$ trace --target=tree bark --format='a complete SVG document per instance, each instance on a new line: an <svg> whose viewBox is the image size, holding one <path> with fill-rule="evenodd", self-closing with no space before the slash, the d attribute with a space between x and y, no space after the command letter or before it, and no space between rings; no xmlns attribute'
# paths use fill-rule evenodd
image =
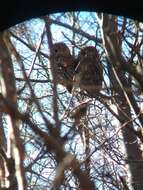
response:
<svg viewBox="0 0 143 190"><path fill-rule="evenodd" d="M130 106L129 105L124 92L119 83L118 78L120 82L124 89L129 89L130 85L125 75L125 71L121 69L121 65L123 64L122 60L121 51L121 47L119 43L117 27L117 21L115 16L107 15L105 15L103 22L103 30L106 53L107 53L108 65L108 70L110 78L111 83L115 93L115 102L117 103L119 118L120 116L120 122L123 127L122 128L122 132L125 146L127 155L127 163L129 167L129 171L131 175L131 186L132 186L134 190L142 190L143 188L143 162L142 153L139 146L137 137L133 131L133 127L134 127L132 122L126 122L128 121L132 118ZM139 119L142 121L142 118ZM137 107L136 110L137 112Z"/></svg>

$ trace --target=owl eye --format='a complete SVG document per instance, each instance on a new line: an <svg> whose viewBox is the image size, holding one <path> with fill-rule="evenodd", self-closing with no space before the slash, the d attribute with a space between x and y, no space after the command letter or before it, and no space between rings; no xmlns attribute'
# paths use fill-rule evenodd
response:
<svg viewBox="0 0 143 190"><path fill-rule="evenodd" d="M56 54L58 51L58 49L53 50L55 51Z"/></svg>
<svg viewBox="0 0 143 190"><path fill-rule="evenodd" d="M82 55L85 56L86 54L85 50L84 52L83 50Z"/></svg>
<svg viewBox="0 0 143 190"><path fill-rule="evenodd" d="M87 51L83 51L82 54L83 57L86 57L88 55Z"/></svg>

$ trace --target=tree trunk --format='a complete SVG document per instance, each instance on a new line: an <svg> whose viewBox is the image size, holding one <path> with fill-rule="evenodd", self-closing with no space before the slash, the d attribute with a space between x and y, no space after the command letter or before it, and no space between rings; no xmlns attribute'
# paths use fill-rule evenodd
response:
<svg viewBox="0 0 143 190"><path fill-rule="evenodd" d="M133 131L133 123L131 120L132 116L131 114L131 110L126 97L124 91L122 87L125 89L129 89L130 85L125 75L125 71L121 70L121 67L120 67L122 60L121 52L120 39L118 39L117 22L115 16L105 15L103 23L103 30L105 43L105 47L107 55L108 63L108 68L111 84L114 90L115 94L115 101L117 104L120 121L122 128L122 132L127 155L127 163L129 167L129 171L131 175L131 186L132 186L134 190L142 190L143 188L143 162L142 153L139 146L137 137ZM128 92L127 95L131 95Z"/></svg>

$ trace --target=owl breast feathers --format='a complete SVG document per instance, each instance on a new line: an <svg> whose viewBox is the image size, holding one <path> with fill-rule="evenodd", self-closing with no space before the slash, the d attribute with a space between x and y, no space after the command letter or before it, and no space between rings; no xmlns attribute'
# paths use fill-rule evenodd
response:
<svg viewBox="0 0 143 190"><path fill-rule="evenodd" d="M75 78L74 82L81 90L85 90L87 92L91 95L93 95L100 91L102 87L103 75L103 68L101 67L98 53L95 47L91 46L89 46L84 48L79 52L79 54L77 59L78 64L75 70Z"/></svg>
<svg viewBox="0 0 143 190"><path fill-rule="evenodd" d="M71 54L69 48L65 45L67 44L60 42L62 43L55 43L52 48L50 58L51 62L53 65L55 69L55 73L57 84L61 84L66 87L69 92L71 92L73 85L73 78L75 67L75 61L74 57Z"/></svg>

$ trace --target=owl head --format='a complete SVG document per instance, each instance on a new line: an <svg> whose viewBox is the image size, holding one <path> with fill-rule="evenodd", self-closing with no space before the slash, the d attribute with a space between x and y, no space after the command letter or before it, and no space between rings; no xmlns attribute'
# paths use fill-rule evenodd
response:
<svg viewBox="0 0 143 190"><path fill-rule="evenodd" d="M93 58L97 60L99 58L98 53L95 47L93 46L89 46L82 48L80 52L79 51L78 60L80 60L80 61L86 58L92 58L93 60Z"/></svg>
<svg viewBox="0 0 143 190"><path fill-rule="evenodd" d="M53 46L51 50L51 54L50 56L52 60L54 63L55 64L59 67L65 67L69 66L71 60L71 56L72 57L69 49L65 43L61 42L53 44Z"/></svg>
<svg viewBox="0 0 143 190"><path fill-rule="evenodd" d="M70 51L66 44L62 42L57 43L53 44L53 46L51 50L51 55L55 55L53 56L60 55L70 55Z"/></svg>

